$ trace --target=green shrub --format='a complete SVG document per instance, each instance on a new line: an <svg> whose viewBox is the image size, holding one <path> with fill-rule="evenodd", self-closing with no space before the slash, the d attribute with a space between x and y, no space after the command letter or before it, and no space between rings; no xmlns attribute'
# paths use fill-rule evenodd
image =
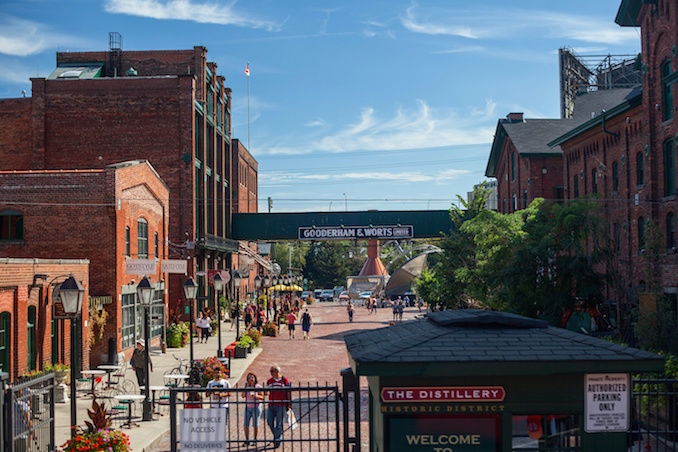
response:
<svg viewBox="0 0 678 452"><path fill-rule="evenodd" d="M253 342L251 337L246 334L243 334L240 338L236 346L242 348L249 348L252 344Z"/></svg>
<svg viewBox="0 0 678 452"><path fill-rule="evenodd" d="M167 346L171 348L180 348L186 345L188 336L188 327L184 321L178 324L174 323L169 325L166 330L167 342Z"/></svg>
<svg viewBox="0 0 678 452"><path fill-rule="evenodd" d="M259 347L261 343L261 334L258 330L254 329L250 329L246 334L251 338L253 346L255 347Z"/></svg>

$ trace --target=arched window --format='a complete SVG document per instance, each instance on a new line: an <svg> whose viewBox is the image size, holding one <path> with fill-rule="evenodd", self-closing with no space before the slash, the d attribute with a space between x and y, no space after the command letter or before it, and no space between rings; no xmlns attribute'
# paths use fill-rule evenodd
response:
<svg viewBox="0 0 678 452"><path fill-rule="evenodd" d="M578 198L579 196L579 177L576 175L575 174L573 181L573 194L574 198Z"/></svg>
<svg viewBox="0 0 678 452"><path fill-rule="evenodd" d="M523 195L523 207L525 210L528 206L528 197L527 190L524 190Z"/></svg>
<svg viewBox="0 0 678 452"><path fill-rule="evenodd" d="M518 210L517 200L517 196L514 192L512 200L513 202L513 210L514 212Z"/></svg>
<svg viewBox="0 0 678 452"><path fill-rule="evenodd" d="M157 230L154 234L154 254L155 258L158 258L159 256L159 250L158 235Z"/></svg>
<svg viewBox="0 0 678 452"><path fill-rule="evenodd" d="M637 186L640 186L644 184L644 175L643 160L643 156L642 152L638 152L636 156L636 170L637 182Z"/></svg>
<svg viewBox="0 0 678 452"><path fill-rule="evenodd" d="M664 196L671 196L676 194L675 171L674 144L674 139L669 139L664 144L663 156L664 162Z"/></svg>
<svg viewBox="0 0 678 452"><path fill-rule="evenodd" d="M137 257L140 259L148 259L148 224L146 220L142 218L138 220L138 229L137 240L138 244L137 253Z"/></svg>
<svg viewBox="0 0 678 452"><path fill-rule="evenodd" d="M595 168L592 172L592 194L597 194L598 192L598 173L596 169Z"/></svg>
<svg viewBox="0 0 678 452"><path fill-rule="evenodd" d="M674 213L668 213L666 219L666 239L667 249L671 250L676 248L675 233L676 222Z"/></svg>
<svg viewBox="0 0 678 452"><path fill-rule="evenodd" d="M671 74L672 70L671 60L667 60L661 65L662 87L662 120L668 120L673 118L673 114L672 84L667 80Z"/></svg>
<svg viewBox="0 0 678 452"><path fill-rule="evenodd" d="M23 240L24 237L23 232L23 216L21 212L10 210L0 211L0 241L10 241Z"/></svg>
<svg viewBox="0 0 678 452"><path fill-rule="evenodd" d="M638 246L640 251L644 250L645 246L645 220L642 216L638 220Z"/></svg>
<svg viewBox="0 0 678 452"><path fill-rule="evenodd" d="M619 172L618 163L619 162L615 161L612 164L612 174L613 192L616 193L619 191Z"/></svg>

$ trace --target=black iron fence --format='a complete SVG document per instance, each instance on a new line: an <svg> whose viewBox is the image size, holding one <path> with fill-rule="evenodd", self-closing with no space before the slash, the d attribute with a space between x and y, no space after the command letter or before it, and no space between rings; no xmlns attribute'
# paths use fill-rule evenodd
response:
<svg viewBox="0 0 678 452"><path fill-rule="evenodd" d="M55 383L54 374L50 373L27 381L9 386L5 388L2 407L3 431L3 451L14 452L37 451L55 451L55 420L54 399Z"/></svg>
<svg viewBox="0 0 678 452"><path fill-rule="evenodd" d="M629 450L648 452L653 451L678 451L678 379L661 377L641 376L633 379L632 416L632 423L629 435Z"/></svg>
<svg viewBox="0 0 678 452"><path fill-rule="evenodd" d="M338 386L298 386L284 388L263 388L257 391L264 398L259 403L245 397L248 393L253 394L251 387L236 387L228 389L194 387L174 388L170 389L170 428L172 452L192 450L192 442L212 441L224 450L250 450L275 449L283 451L340 451L340 397ZM289 401L280 402L268 400L271 391L283 392ZM250 427L244 428L247 419Z"/></svg>

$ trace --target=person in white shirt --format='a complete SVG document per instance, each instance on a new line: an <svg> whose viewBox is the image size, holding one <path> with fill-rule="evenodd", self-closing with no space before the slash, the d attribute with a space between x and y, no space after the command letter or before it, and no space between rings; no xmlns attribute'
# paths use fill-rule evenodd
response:
<svg viewBox="0 0 678 452"><path fill-rule="evenodd" d="M214 379L209 381L205 387L209 389L220 389L216 391L210 391L208 392L210 400L210 407L226 408L226 416L228 416L228 409L229 405L228 403L230 395L230 391L227 390L231 388L229 381L223 377L223 372L220 368L216 368L214 372Z"/></svg>

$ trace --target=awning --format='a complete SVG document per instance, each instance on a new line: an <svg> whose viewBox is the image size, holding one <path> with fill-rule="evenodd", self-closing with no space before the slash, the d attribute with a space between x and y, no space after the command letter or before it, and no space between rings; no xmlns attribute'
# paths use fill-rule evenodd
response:
<svg viewBox="0 0 678 452"><path fill-rule="evenodd" d="M297 285L283 285L279 284L268 288L269 292L273 291L286 292L300 292L304 290L299 286Z"/></svg>

